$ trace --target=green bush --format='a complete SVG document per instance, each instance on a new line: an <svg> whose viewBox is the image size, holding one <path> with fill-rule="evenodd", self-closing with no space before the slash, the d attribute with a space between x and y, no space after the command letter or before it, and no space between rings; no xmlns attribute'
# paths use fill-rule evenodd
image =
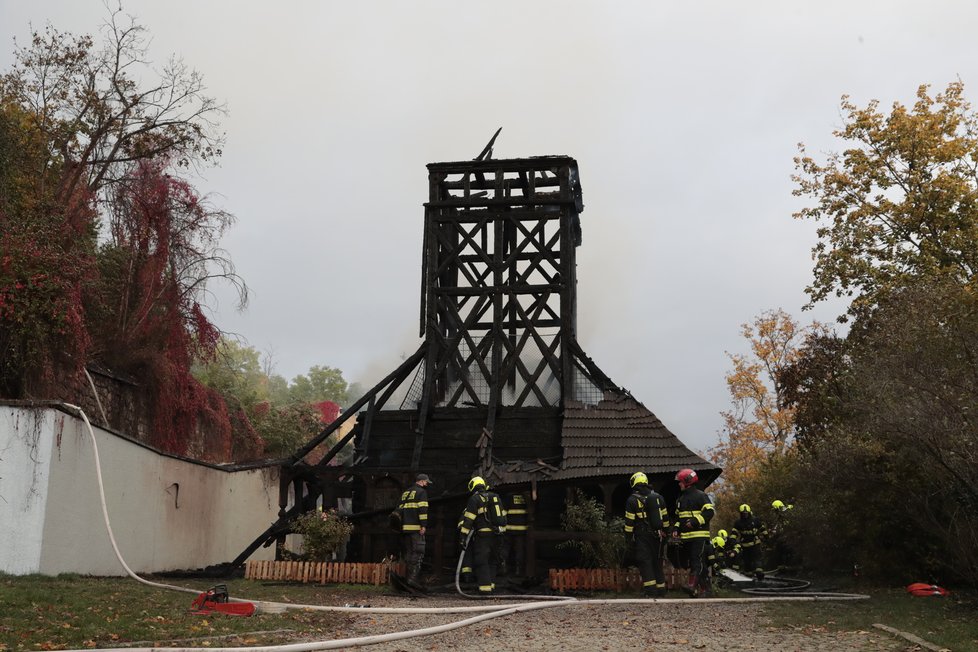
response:
<svg viewBox="0 0 978 652"><path fill-rule="evenodd" d="M579 540L569 540L557 545L561 548L574 548L580 552L583 566L587 567L620 568L628 551L629 545L624 534L624 523L622 518L607 518L603 506L594 499L586 495L578 489L574 489L561 518L564 531L590 533L600 535L597 541Z"/></svg>
<svg viewBox="0 0 978 652"><path fill-rule="evenodd" d="M326 561L332 559L332 555L340 549L348 540L353 528L353 524L337 514L336 510L310 511L297 518L293 524L293 532L303 535L303 558L309 561Z"/></svg>

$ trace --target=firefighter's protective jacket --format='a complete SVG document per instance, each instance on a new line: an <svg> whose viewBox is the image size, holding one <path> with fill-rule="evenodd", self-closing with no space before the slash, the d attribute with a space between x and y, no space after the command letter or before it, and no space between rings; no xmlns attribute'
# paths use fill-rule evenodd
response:
<svg viewBox="0 0 978 652"><path fill-rule="evenodd" d="M677 520L676 525L682 540L701 538L709 539L710 535L709 523L714 514L714 507L708 495L694 486L683 490L678 499L676 513Z"/></svg>
<svg viewBox="0 0 978 652"><path fill-rule="evenodd" d="M423 527L427 527L428 515L428 500L425 488L415 483L412 487L402 493L399 505L402 517L402 526L401 531L405 533L418 532Z"/></svg>
<svg viewBox="0 0 978 652"><path fill-rule="evenodd" d="M624 532L628 534L633 533L637 527L639 529L648 528L652 533L669 527L668 513L663 497L646 486L636 488L626 501L625 512L625 521Z"/></svg>
<svg viewBox="0 0 978 652"><path fill-rule="evenodd" d="M705 544L703 553L706 566L712 570L714 574L718 572L722 566L722 552L715 547L711 539L707 539Z"/></svg>
<svg viewBox="0 0 978 652"><path fill-rule="evenodd" d="M465 537L471 530L480 533L495 533L500 534L505 531L506 515L498 495L489 491L474 491L470 497L466 505L460 530L461 534Z"/></svg>
<svg viewBox="0 0 978 652"><path fill-rule="evenodd" d="M750 513L741 513L740 517L733 525L731 529L732 534L736 535L742 548L751 548L760 543L760 538L766 536L767 532L763 524L759 518Z"/></svg>

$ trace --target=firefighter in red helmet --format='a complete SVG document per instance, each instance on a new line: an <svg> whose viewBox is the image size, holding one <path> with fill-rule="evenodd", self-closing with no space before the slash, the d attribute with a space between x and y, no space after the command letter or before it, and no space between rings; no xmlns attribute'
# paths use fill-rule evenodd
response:
<svg viewBox="0 0 978 652"><path fill-rule="evenodd" d="M677 504L673 536L681 539L690 567L690 575L686 591L692 596L709 593L710 587L708 572L704 563L704 551L705 545L710 536L709 524L714 515L714 507L708 495L695 486L699 479L695 471L691 469L681 469L675 477L681 489Z"/></svg>

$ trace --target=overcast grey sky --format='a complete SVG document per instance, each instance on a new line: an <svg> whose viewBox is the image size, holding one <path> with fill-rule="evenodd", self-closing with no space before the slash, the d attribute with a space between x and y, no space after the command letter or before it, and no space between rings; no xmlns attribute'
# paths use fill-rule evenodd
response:
<svg viewBox="0 0 978 652"><path fill-rule="evenodd" d="M219 289L215 321L260 350L273 352L277 372L290 378L318 364L340 367L348 379L371 386L417 348L423 203L427 198L426 163L474 158L499 126L495 159L555 154L574 156L579 162L584 197L583 244L578 251L580 343L603 370L647 406L690 447L703 450L715 443L729 402L723 375L731 368L725 352L746 352L739 326L765 310L782 308L803 321L830 321L846 307L838 302L804 313L815 226L791 219L802 201L791 196L793 157L801 140L816 154L841 147L830 135L840 125L839 98L911 102L918 84L978 83L978 4L958 1L869 1L527 2L356 1L254 2L243 0L126 0L122 6L152 32L151 58L161 64L174 52L204 75L210 94L228 103L227 144L221 165L197 182L239 220L223 242L253 293L246 313L235 312L229 291ZM14 36L25 44L30 28L51 21L58 29L95 34L108 13L100 0L0 0L0 69L10 67Z"/></svg>

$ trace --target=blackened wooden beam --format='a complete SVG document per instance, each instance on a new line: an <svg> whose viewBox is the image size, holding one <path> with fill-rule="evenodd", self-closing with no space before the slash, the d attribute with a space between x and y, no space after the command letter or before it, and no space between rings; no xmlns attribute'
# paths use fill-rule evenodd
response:
<svg viewBox="0 0 978 652"><path fill-rule="evenodd" d="M320 433L291 456L287 462L288 465L294 465L300 461L310 452L323 442L349 418L376 396L377 392L396 379L402 382L404 378L410 371L424 356L428 348L427 342L423 342L415 353L408 358L392 372L355 402ZM344 444L349 441L354 431L352 431L340 441ZM338 444L333 447L337 453L342 446Z"/></svg>
<svg viewBox="0 0 978 652"><path fill-rule="evenodd" d="M463 174L467 172L481 171L485 173L493 173L497 170L504 170L517 172L521 170L532 171L553 171L569 165L576 167L576 162L572 157L564 156L541 156L516 159L492 159L485 161L464 161L431 163L426 166L429 172L437 172L447 174Z"/></svg>

